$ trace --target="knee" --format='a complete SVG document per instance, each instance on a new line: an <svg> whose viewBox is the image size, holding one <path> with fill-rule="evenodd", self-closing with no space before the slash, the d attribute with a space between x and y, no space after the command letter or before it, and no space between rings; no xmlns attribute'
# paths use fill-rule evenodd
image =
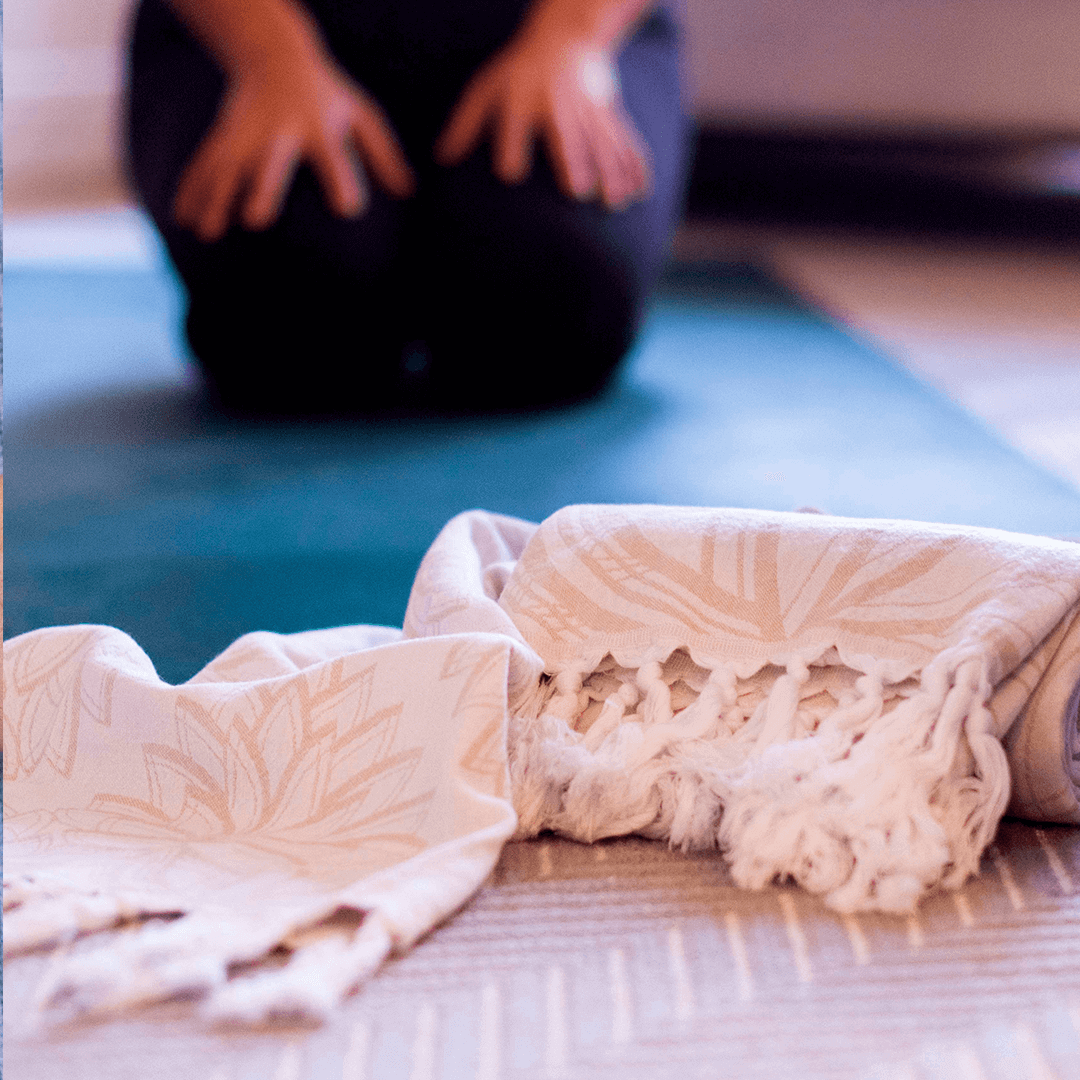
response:
<svg viewBox="0 0 1080 1080"><path fill-rule="evenodd" d="M462 396L485 394L494 386L503 395L509 382L522 383L520 406L551 404L587 397L605 386L634 341L647 295L647 283L638 260L599 230L562 228L545 233L518 233L514 242L474 249L467 260L454 260L455 274L445 276L435 289L429 337L436 370L451 371Z"/></svg>
<svg viewBox="0 0 1080 1080"><path fill-rule="evenodd" d="M519 318L534 343L535 360L570 398L596 391L606 382L630 348L636 336L648 291L638 265L627 253L609 244L581 244L534 265L518 293L520 300L517 312L509 302L506 310Z"/></svg>
<svg viewBox="0 0 1080 1080"><path fill-rule="evenodd" d="M337 411L355 397L355 383L362 382L366 401L374 408L385 399L397 379L402 342L413 336L397 279L392 232L374 213L370 220L347 221L317 237L310 228L304 242L289 234L297 222L291 217L277 230L254 234L235 229L216 245L199 245L191 238L177 260L188 290L187 338L216 395L231 407L283 413Z"/></svg>

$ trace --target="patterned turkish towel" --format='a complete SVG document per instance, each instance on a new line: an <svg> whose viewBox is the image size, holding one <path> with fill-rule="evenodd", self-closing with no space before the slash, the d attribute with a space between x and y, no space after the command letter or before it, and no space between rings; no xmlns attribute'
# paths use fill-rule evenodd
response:
<svg viewBox="0 0 1080 1080"><path fill-rule="evenodd" d="M775 512L586 505L560 510L533 533L512 568L506 552L521 546L521 526L476 513L451 521L422 566L405 624L410 636L463 628L474 618L488 628L504 615L543 662L545 674L534 687L519 686L509 748L519 837L551 829L582 841L636 832L683 847L721 847L739 884L753 888L790 876L840 910L908 911L934 886L957 887L973 873L1009 801L1010 779L1002 738L1012 758L1014 813L1046 820L1080 823L1080 545L992 530ZM449 571L468 549L478 561L471 604ZM512 540L501 553L490 535L501 530Z"/></svg>
<svg viewBox="0 0 1080 1080"><path fill-rule="evenodd" d="M159 681L146 654L119 629L85 626L36 631L5 643L4 952L55 946L148 915L171 913L172 921L150 920L140 931L90 937L56 963L40 992L41 1005L62 1004L66 1014L94 1014L181 994L204 995L210 1017L257 1023L275 1015L322 1016L393 951L404 949L469 898L489 874L516 822L509 801L505 746L506 692L512 644L507 638L477 633L401 642L399 630L358 627L287 636L259 633L244 636L189 682L175 688ZM257 965L284 948L293 953L286 966ZM250 977L232 978L238 964L256 968Z"/></svg>

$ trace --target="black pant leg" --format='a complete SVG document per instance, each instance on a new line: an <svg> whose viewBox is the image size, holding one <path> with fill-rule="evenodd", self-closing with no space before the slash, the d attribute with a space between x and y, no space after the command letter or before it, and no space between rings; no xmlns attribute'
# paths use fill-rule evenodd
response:
<svg viewBox="0 0 1080 1080"><path fill-rule="evenodd" d="M265 231L253 232L234 225L222 240L207 244L172 222L172 203L180 176L214 120L224 89L224 79L211 59L158 0L147 0L138 12L132 42L128 99L128 161L133 183L165 241L188 294L187 332L191 348L220 396L230 405L272 411L369 411L384 406L399 390L401 346L412 337L400 286L400 206L375 189L365 215L350 221L331 214L314 175L302 166L285 201L279 221ZM352 384L360 371L360 393Z"/></svg>
<svg viewBox="0 0 1080 1080"><path fill-rule="evenodd" d="M518 408L571 401L596 392L607 381L636 338L644 308L666 259L671 236L682 207L691 136L680 95L678 29L665 11L649 19L619 55L619 69L625 106L651 150L654 182L649 198L622 211L610 212L597 203L577 203L563 196L543 151L538 148L532 174L522 185L507 186L493 177L486 145L458 168L436 172L428 202L430 249L425 255L431 301L427 331L442 396L466 406Z"/></svg>

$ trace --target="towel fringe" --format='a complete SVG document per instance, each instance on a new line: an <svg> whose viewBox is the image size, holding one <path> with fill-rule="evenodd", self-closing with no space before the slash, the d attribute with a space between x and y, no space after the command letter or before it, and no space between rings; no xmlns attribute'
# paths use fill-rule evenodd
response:
<svg viewBox="0 0 1080 1080"><path fill-rule="evenodd" d="M72 947L56 953L34 993L36 1011L58 1008L72 1017L101 1017L129 1008L183 995L203 998L202 1013L216 1023L258 1024L274 1017L303 1021L324 1021L342 998L376 971L392 950L392 937L378 911L358 912L362 921L349 940L340 930L320 932L321 919L293 914L268 923L216 910L187 913L158 911L130 897L89 893L59 881L16 879L5 884L5 954L58 946ZM280 948L291 952L287 963L234 976L237 966L256 965ZM107 939L81 938L141 918L150 919L144 925ZM156 914L178 916L164 923L153 918Z"/></svg>
<svg viewBox="0 0 1080 1080"><path fill-rule="evenodd" d="M835 650L825 650L811 663L799 654L747 678L744 662L717 662L704 671L685 648L629 669L610 656L587 672L577 667L553 674L553 691L536 719L516 718L510 742L512 782L521 838L549 829L585 842L634 832L685 849L721 847L737 885L758 889L776 880L794 879L838 910L912 911L921 897L936 887L957 888L975 871L1008 800L1008 768L987 704L991 690L984 658L944 652L926 667L917 686L891 683L885 666L870 663L859 673L843 664ZM601 695L589 686L620 682L603 697L599 712L587 725L581 715ZM683 708L672 708L676 686L684 702Z"/></svg>

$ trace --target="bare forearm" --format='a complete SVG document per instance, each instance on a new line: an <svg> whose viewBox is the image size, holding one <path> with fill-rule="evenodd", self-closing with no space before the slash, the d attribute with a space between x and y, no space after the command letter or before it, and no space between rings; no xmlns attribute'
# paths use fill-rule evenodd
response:
<svg viewBox="0 0 1080 1080"><path fill-rule="evenodd" d="M323 54L324 50L318 29L306 9L290 0L166 0L171 9L212 54L227 74L234 76L251 72L267 64L288 60L298 55L310 59Z"/></svg>
<svg viewBox="0 0 1080 1080"><path fill-rule="evenodd" d="M580 37L596 47L606 50L617 48L647 11L654 6L656 0L535 0L526 18L523 30L527 33L533 30L552 31L571 37Z"/></svg>

